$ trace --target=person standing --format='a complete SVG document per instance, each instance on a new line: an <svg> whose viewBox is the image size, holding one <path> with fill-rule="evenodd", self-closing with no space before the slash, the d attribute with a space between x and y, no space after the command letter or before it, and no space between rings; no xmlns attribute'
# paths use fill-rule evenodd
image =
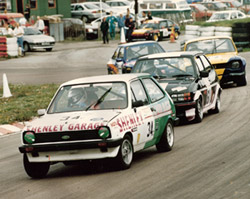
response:
<svg viewBox="0 0 250 199"><path fill-rule="evenodd" d="M129 42L133 41L132 40L132 33L135 27L135 25L133 19L134 18L130 18L129 20L128 27L129 28L127 32L128 43Z"/></svg>
<svg viewBox="0 0 250 199"><path fill-rule="evenodd" d="M111 10L110 15L107 19L109 23L109 30L111 39L114 40L115 38L115 30L116 24L114 23L118 21L117 20L116 17L111 14L113 14Z"/></svg>
<svg viewBox="0 0 250 199"><path fill-rule="evenodd" d="M21 48L21 53L23 57L25 53L24 51L23 44L23 39L24 31L22 27L21 27L19 23L16 23L15 26L14 32L13 30L14 36L18 37L17 38L17 43L20 48Z"/></svg>
<svg viewBox="0 0 250 199"><path fill-rule="evenodd" d="M39 17L41 16L37 16L37 20L35 24L35 28L37 28L42 34L45 28L44 21Z"/></svg>
<svg viewBox="0 0 250 199"><path fill-rule="evenodd" d="M13 36L13 31L6 22L4 25L4 29L2 31L3 35L8 35Z"/></svg>
<svg viewBox="0 0 250 199"><path fill-rule="evenodd" d="M152 19L151 11L148 11L147 15L147 19L149 20L153 20Z"/></svg>
<svg viewBox="0 0 250 199"><path fill-rule="evenodd" d="M26 4L26 9L25 7L24 15L27 21L29 22L30 16L30 8L29 4Z"/></svg>
<svg viewBox="0 0 250 199"><path fill-rule="evenodd" d="M125 22L124 19L123 15L121 13L117 19L118 25L119 30L120 28L120 38L122 34L122 30L123 32L124 30L125 23L123 22Z"/></svg>
<svg viewBox="0 0 250 199"><path fill-rule="evenodd" d="M106 42L109 43L108 32L109 28L109 24L106 17L104 17L101 23L101 24L100 28L102 32L102 37L104 45Z"/></svg>

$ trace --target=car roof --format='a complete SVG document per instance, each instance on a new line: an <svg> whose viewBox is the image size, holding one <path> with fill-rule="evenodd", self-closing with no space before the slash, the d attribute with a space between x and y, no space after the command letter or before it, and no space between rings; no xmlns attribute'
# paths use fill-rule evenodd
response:
<svg viewBox="0 0 250 199"><path fill-rule="evenodd" d="M217 11L213 13L229 13L238 12L242 12L238 10L224 10L222 11Z"/></svg>
<svg viewBox="0 0 250 199"><path fill-rule="evenodd" d="M125 74L107 75L93 76L89 77L85 77L72 80L69 81L62 84L60 85L63 86L72 85L85 83L89 83L106 82L119 82L124 81L122 82L127 82L133 79L135 79L139 77L145 77L145 76L149 77L150 75L146 73L132 73L130 74Z"/></svg>
<svg viewBox="0 0 250 199"><path fill-rule="evenodd" d="M157 43L156 41L138 41L136 42L132 42L118 45L120 46L118 47L123 47L134 46L142 44L146 44Z"/></svg>
<svg viewBox="0 0 250 199"><path fill-rule="evenodd" d="M225 39L223 38L229 39L233 39L229 36L209 36L207 37L200 37L193 39L191 39L185 42L186 43L191 43L197 41L205 40L218 39Z"/></svg>
<svg viewBox="0 0 250 199"><path fill-rule="evenodd" d="M171 52L159 53L147 55L139 58L138 60L145 59L154 59L159 58L174 57L189 56L194 56L202 54L204 54L200 51L177 51L175 52Z"/></svg>

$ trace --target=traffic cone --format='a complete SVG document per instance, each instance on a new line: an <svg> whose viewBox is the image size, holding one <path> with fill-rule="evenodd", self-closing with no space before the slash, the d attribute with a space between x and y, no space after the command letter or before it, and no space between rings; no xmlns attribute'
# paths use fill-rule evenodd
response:
<svg viewBox="0 0 250 199"><path fill-rule="evenodd" d="M12 95L9 88L7 77L5 73L3 75L3 94L2 98L7 98L12 96Z"/></svg>
<svg viewBox="0 0 250 199"><path fill-rule="evenodd" d="M171 29L170 38L170 43L175 43L175 34L174 25Z"/></svg>
<svg viewBox="0 0 250 199"><path fill-rule="evenodd" d="M122 26L121 31L121 35L120 33L121 37L120 40L120 44L122 44L126 43L125 32L124 34L124 29Z"/></svg>

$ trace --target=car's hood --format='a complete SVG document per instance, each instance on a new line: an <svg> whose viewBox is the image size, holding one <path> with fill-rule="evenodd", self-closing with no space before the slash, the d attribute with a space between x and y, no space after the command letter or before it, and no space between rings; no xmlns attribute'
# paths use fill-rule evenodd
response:
<svg viewBox="0 0 250 199"><path fill-rule="evenodd" d="M43 116L28 123L24 129L25 130L32 130L37 133L48 132L74 131L85 130L90 130L98 128L98 127L103 125L107 125L108 122L117 116L122 112L118 111L108 110L101 112L97 110L98 111L88 111L80 112L68 113L64 113L48 114Z"/></svg>
<svg viewBox="0 0 250 199"><path fill-rule="evenodd" d="M229 59L237 55L237 52L231 52L227 53L223 53L211 54L206 54L207 57L211 63L212 64L216 64L227 63Z"/></svg>
<svg viewBox="0 0 250 199"><path fill-rule="evenodd" d="M53 37L45 35L24 35L23 37L24 41L33 42L55 42L55 39Z"/></svg>
<svg viewBox="0 0 250 199"><path fill-rule="evenodd" d="M163 80L159 80L160 85L167 91L170 95L174 93L183 93L192 92L194 89L196 84L195 83L194 79L188 78L182 78L184 79L179 79Z"/></svg>

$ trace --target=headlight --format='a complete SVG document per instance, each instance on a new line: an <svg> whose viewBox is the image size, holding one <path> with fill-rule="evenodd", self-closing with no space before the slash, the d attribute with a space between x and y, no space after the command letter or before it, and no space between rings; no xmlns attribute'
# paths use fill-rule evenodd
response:
<svg viewBox="0 0 250 199"><path fill-rule="evenodd" d="M35 133L31 131L27 131L26 133L25 131L23 138L24 138L24 142L30 144L34 143L35 141Z"/></svg>
<svg viewBox="0 0 250 199"><path fill-rule="evenodd" d="M87 29L87 32L92 33L93 33L93 29Z"/></svg>
<svg viewBox="0 0 250 199"><path fill-rule="evenodd" d="M171 95L171 99L172 98L174 102L183 101L189 101L193 98L191 98L191 93L184 93L182 94L175 94Z"/></svg>
<svg viewBox="0 0 250 199"><path fill-rule="evenodd" d="M234 61L233 63L232 61L231 67L234 68L239 68L240 66L240 65L239 61Z"/></svg>
<svg viewBox="0 0 250 199"><path fill-rule="evenodd" d="M106 127L100 127L98 133L98 134L100 138L105 139L109 137L110 133L109 129Z"/></svg>

